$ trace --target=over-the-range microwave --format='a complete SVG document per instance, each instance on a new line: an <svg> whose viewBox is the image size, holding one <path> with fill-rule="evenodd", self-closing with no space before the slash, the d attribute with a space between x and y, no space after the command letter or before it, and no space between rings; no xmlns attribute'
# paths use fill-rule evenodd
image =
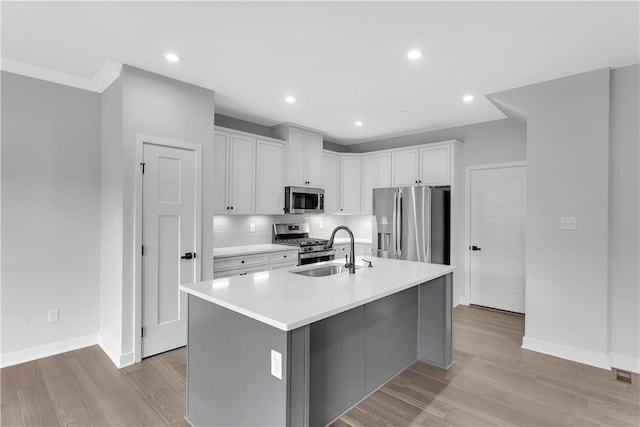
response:
<svg viewBox="0 0 640 427"><path fill-rule="evenodd" d="M324 189L305 187L287 186L285 189L285 213L324 213Z"/></svg>

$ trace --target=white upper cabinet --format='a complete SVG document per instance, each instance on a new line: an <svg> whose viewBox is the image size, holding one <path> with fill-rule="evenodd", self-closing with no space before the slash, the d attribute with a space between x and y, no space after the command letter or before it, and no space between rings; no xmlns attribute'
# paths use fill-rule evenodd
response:
<svg viewBox="0 0 640 427"><path fill-rule="evenodd" d="M287 185L317 187L321 187L323 179L322 177L323 169L322 165L323 153L323 139L322 134L309 130L292 126L287 124L274 127L273 131L276 136L287 141Z"/></svg>
<svg viewBox="0 0 640 427"><path fill-rule="evenodd" d="M230 155L230 174L228 200L231 213L240 214L253 213L255 210L254 200L255 190L255 155L256 139L232 134L230 137L231 146L229 151Z"/></svg>
<svg viewBox="0 0 640 427"><path fill-rule="evenodd" d="M214 212L218 214L250 214L254 213L273 214L282 214L284 205L285 168L286 162L286 143L282 141L224 128L216 127L214 143Z"/></svg>
<svg viewBox="0 0 640 427"><path fill-rule="evenodd" d="M214 182L213 190L214 194L214 212L219 213L228 213L229 204L227 195L229 187L229 165L228 163L229 155L230 135L227 133L215 131L214 146L214 162L213 166Z"/></svg>
<svg viewBox="0 0 640 427"><path fill-rule="evenodd" d="M419 178L419 153L418 149L412 149L408 150L398 150L392 152L392 186L394 187L409 186L418 184Z"/></svg>
<svg viewBox="0 0 640 427"><path fill-rule="evenodd" d="M447 143L426 144L418 148L395 150L391 151L392 157L392 169L393 171L392 186L431 185L450 185L452 180L451 174L452 154L452 142L445 142Z"/></svg>
<svg viewBox="0 0 640 427"><path fill-rule="evenodd" d="M362 211L364 213L372 213L372 196L373 188L377 188L377 161L375 153L368 155L363 155L362 158Z"/></svg>
<svg viewBox="0 0 640 427"><path fill-rule="evenodd" d="M340 198L340 156L334 152L324 151L323 154L323 182L322 187L325 191L324 202L324 213L335 213L339 212Z"/></svg>
<svg viewBox="0 0 640 427"><path fill-rule="evenodd" d="M376 188L387 188L392 187L392 158L390 152L385 152L381 153L376 153L377 179Z"/></svg>
<svg viewBox="0 0 640 427"><path fill-rule="evenodd" d="M340 213L358 214L361 210L362 187L361 182L361 155L358 154L346 155L340 155L341 165L340 186L341 190L340 201Z"/></svg>
<svg viewBox="0 0 640 427"><path fill-rule="evenodd" d="M254 201L255 191L255 153L256 139L216 130L214 142L214 209L216 213L234 213L238 214L253 213L255 209Z"/></svg>
<svg viewBox="0 0 640 427"><path fill-rule="evenodd" d="M391 171L392 169L391 152L385 152L381 153L375 153L362 155L362 198L361 213L372 213L372 196L374 188L387 188L392 186L392 180Z"/></svg>
<svg viewBox="0 0 640 427"><path fill-rule="evenodd" d="M284 210L285 165L286 151L286 146L284 142L274 142L261 139L258 139L256 151L257 155L256 164L256 213L261 214L282 214Z"/></svg>
<svg viewBox="0 0 640 427"><path fill-rule="evenodd" d="M450 185L451 145L440 145L442 146L420 148L420 184L427 185Z"/></svg>

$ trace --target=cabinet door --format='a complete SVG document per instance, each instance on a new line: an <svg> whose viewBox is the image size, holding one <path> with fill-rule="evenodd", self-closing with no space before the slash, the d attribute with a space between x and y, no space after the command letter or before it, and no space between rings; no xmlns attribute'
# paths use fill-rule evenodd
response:
<svg viewBox="0 0 640 427"><path fill-rule="evenodd" d="M284 203L285 145L273 142L257 140L256 177L256 213L263 214L284 214Z"/></svg>
<svg viewBox="0 0 640 427"><path fill-rule="evenodd" d="M323 167L322 168L323 152L323 139L322 135L311 132L305 132L306 142L306 151L305 155L306 167L306 181L308 186L318 187L322 185Z"/></svg>
<svg viewBox="0 0 640 427"><path fill-rule="evenodd" d="M325 213L334 213L339 212L340 190L340 159L339 155L324 151L323 154L323 187L325 191L324 203L325 203L324 209Z"/></svg>
<svg viewBox="0 0 640 427"><path fill-rule="evenodd" d="M416 185L418 180L418 160L419 162L418 150L414 149L415 150L405 150L392 152L392 186L395 187Z"/></svg>
<svg viewBox="0 0 640 427"><path fill-rule="evenodd" d="M438 146L440 147L428 148L424 148L420 149L420 162L421 166L420 173L420 180L422 185L450 185L450 179L449 169L450 163L450 146Z"/></svg>
<svg viewBox="0 0 640 427"><path fill-rule="evenodd" d="M376 154L377 183L375 188L387 188L392 187L392 161L390 152L386 152L384 153Z"/></svg>
<svg viewBox="0 0 640 427"><path fill-rule="evenodd" d="M289 129L287 149L287 181L288 185L293 185L304 186L306 179L304 171L306 165L305 148L305 132L297 129Z"/></svg>
<svg viewBox="0 0 640 427"><path fill-rule="evenodd" d="M377 156L375 155L366 155L362 156L362 213L372 213L372 194L373 188L377 188Z"/></svg>
<svg viewBox="0 0 640 427"><path fill-rule="evenodd" d="M345 156L344 154L341 158L341 177L340 181L341 191L341 195L340 212L347 213L360 213L361 207L362 188L361 183L361 155Z"/></svg>
<svg viewBox="0 0 640 427"><path fill-rule="evenodd" d="M231 179L230 203L232 208L230 213L240 214L255 213L255 150L256 140L248 137L237 135L231 135L231 159L230 163Z"/></svg>
<svg viewBox="0 0 640 427"><path fill-rule="evenodd" d="M229 185L228 178L229 174L228 167L228 162L229 134L215 131L214 144L214 156L213 171L214 175L213 194L214 212L225 214L229 213L228 207L231 207L228 203L228 189Z"/></svg>

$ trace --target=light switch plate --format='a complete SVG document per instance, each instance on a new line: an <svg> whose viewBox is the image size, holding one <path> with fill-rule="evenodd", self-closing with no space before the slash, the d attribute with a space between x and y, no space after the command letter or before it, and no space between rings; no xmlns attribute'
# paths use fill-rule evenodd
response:
<svg viewBox="0 0 640 427"><path fill-rule="evenodd" d="M271 375L281 380L282 378L282 354L274 350L271 350Z"/></svg>
<svg viewBox="0 0 640 427"><path fill-rule="evenodd" d="M59 312L57 308L56 309L52 309L48 310L48 321L49 323L56 322L59 320Z"/></svg>
<svg viewBox="0 0 640 427"><path fill-rule="evenodd" d="M253 223L250 223L250 232L253 232L251 233L255 232L255 223L251 222Z"/></svg>
<svg viewBox="0 0 640 427"><path fill-rule="evenodd" d="M560 229L563 230L576 230L577 226L576 221L576 217L560 217Z"/></svg>

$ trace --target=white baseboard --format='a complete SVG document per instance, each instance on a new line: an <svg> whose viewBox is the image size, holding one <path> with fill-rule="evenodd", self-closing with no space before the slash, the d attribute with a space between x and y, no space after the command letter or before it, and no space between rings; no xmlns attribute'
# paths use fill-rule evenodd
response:
<svg viewBox="0 0 640 427"><path fill-rule="evenodd" d="M524 336L523 341L522 348L525 349L576 362L608 370L611 370L610 361L608 355L580 349L573 347L528 337Z"/></svg>
<svg viewBox="0 0 640 427"><path fill-rule="evenodd" d="M640 374L640 358L633 358L626 356L615 354L610 354L610 364L612 368L616 368L622 370Z"/></svg>
<svg viewBox="0 0 640 427"><path fill-rule="evenodd" d="M0 367L4 368L7 367L66 352L94 345L99 344L99 339L98 335L89 335L70 339L14 352L0 355Z"/></svg>
<svg viewBox="0 0 640 427"><path fill-rule="evenodd" d="M112 345L100 334L98 343L102 349L105 353L111 360L118 369L134 364L134 352L122 353L119 351Z"/></svg>

